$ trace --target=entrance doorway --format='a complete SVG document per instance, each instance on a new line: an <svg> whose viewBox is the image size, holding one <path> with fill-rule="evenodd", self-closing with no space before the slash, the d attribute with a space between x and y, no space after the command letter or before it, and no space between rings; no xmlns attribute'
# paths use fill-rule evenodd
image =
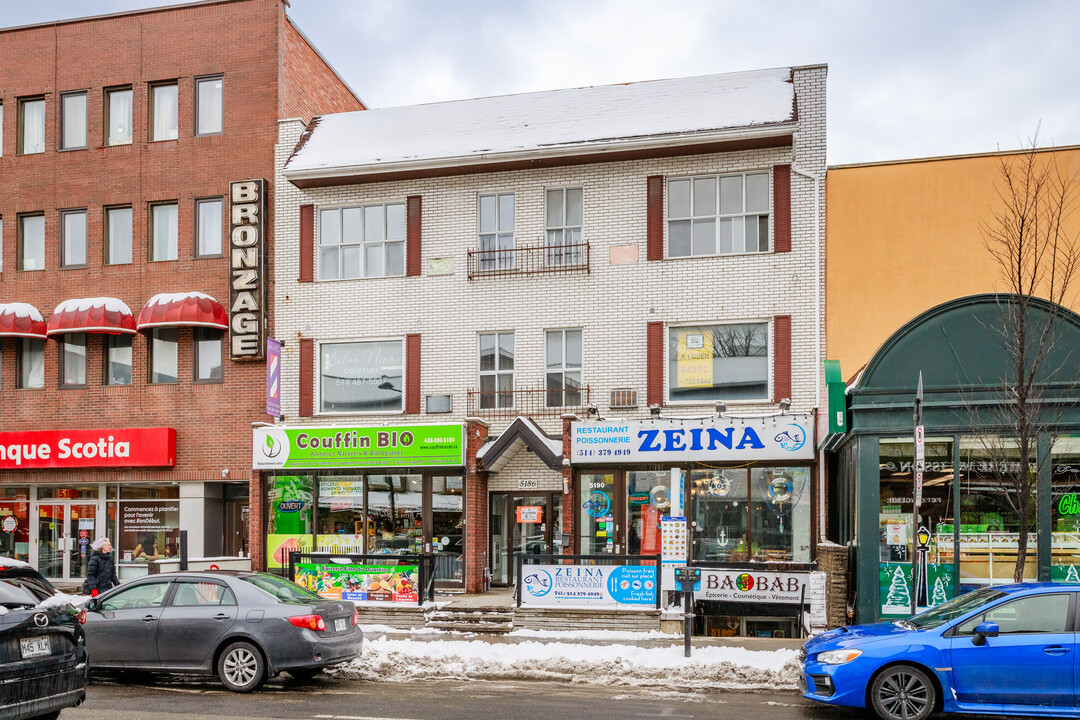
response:
<svg viewBox="0 0 1080 720"><path fill-rule="evenodd" d="M84 577L92 551L90 545L97 536L98 507L96 502L48 500L37 503L33 515L37 518L36 561L39 571L48 578L67 581Z"/></svg>
<svg viewBox="0 0 1080 720"><path fill-rule="evenodd" d="M491 514L490 523L492 583L496 585L511 585L514 581L514 559L516 554L551 554L561 551L561 505L559 493L552 492L542 493L493 493L491 497Z"/></svg>
<svg viewBox="0 0 1080 720"><path fill-rule="evenodd" d="M581 472L578 476L579 500L577 504L579 541L578 552L582 554L649 555L659 554L661 550L660 517L670 509L670 485L671 471L667 469L636 469L632 470L608 470L601 472Z"/></svg>

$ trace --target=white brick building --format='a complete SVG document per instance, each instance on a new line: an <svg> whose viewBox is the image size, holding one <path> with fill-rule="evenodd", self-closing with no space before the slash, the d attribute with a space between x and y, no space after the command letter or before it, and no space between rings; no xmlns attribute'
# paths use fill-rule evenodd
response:
<svg viewBox="0 0 1080 720"><path fill-rule="evenodd" d="M634 492L683 487L695 559L808 561L815 536L812 453L820 360L825 151L825 66L810 66L359 112L281 124L276 190L275 336L282 341L282 427L296 429L464 425L465 456L458 466L409 467L371 460L306 481L322 502L311 519L310 534L342 534L338 516L369 552L408 547L465 553L464 565L439 573L477 590L486 569L496 582L513 582L510 550L633 553L659 552L646 509L663 514L678 507L635 502ZM637 453L610 463L575 455L570 414L591 425L641 419L661 428L712 427L759 428L796 419L806 436L795 456L765 448L752 457L722 446L659 463ZM367 505L360 507L364 472L376 472L391 497L412 487L426 499L414 516L379 525L386 498L367 480ZM353 504L330 500L319 479L357 493ZM599 515L582 508L597 487L612 501ZM465 501L458 516L441 512L440 492ZM517 507L540 508L539 523L518 522ZM698 492L704 483L717 503L706 508Z"/></svg>

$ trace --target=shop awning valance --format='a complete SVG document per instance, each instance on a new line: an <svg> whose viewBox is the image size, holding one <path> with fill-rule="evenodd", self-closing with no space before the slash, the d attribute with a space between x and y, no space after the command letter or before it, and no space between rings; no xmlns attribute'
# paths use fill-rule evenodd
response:
<svg viewBox="0 0 1080 720"><path fill-rule="evenodd" d="M47 326L37 308L28 303L12 303L0 304L0 337L14 337L45 338L47 334Z"/></svg>
<svg viewBox="0 0 1080 720"><path fill-rule="evenodd" d="M47 335L52 336L69 333L91 333L132 334L136 332L135 322L129 307L119 299L108 297L87 298L66 300L56 307L48 322Z"/></svg>
<svg viewBox="0 0 1080 720"><path fill-rule="evenodd" d="M138 318L137 327L140 331L156 327L197 326L214 328L224 330L228 329L228 316L221 304L211 296L198 292L166 293L159 294L150 299L141 311Z"/></svg>

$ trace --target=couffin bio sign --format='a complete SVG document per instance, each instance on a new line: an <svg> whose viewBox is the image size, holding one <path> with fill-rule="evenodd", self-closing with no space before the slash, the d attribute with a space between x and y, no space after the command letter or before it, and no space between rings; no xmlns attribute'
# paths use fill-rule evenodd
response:
<svg viewBox="0 0 1080 720"><path fill-rule="evenodd" d="M171 467L175 465L176 430L172 428L138 428L134 429L71 430L14 432L0 432L0 469L34 469L100 467Z"/></svg>

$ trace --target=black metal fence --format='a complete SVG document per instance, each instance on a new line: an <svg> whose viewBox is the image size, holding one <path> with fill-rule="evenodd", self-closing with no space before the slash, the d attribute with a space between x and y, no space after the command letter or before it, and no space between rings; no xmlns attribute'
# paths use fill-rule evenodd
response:
<svg viewBox="0 0 1080 720"><path fill-rule="evenodd" d="M588 555L541 554L525 553L515 553L516 605L520 608L522 601L522 571L525 564L580 565L632 565L653 564L656 570L655 583L655 609L661 609L661 592L660 588L662 559L662 555L614 555L608 554Z"/></svg>
<svg viewBox="0 0 1080 720"><path fill-rule="evenodd" d="M404 554L400 555L323 553L319 552L307 553L294 551L289 553L288 564L288 580L295 582L297 564L304 563L335 565L404 566L413 565L418 566L417 598L418 605L422 605L427 600L434 601L435 589L435 556L431 554Z"/></svg>

